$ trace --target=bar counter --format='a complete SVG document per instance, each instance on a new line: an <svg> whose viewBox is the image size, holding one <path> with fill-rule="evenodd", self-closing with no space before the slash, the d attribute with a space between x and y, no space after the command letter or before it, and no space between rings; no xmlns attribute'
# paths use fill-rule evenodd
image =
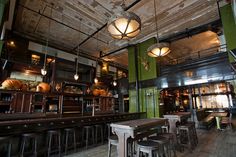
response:
<svg viewBox="0 0 236 157"><path fill-rule="evenodd" d="M140 112L142 113L123 113L107 114L103 115L87 116L80 116L75 114L73 115L60 115L60 117L57 115L50 114L48 115L42 114L37 115L33 114L28 114L28 119L24 118L25 114L19 115L21 114L18 114L0 115L0 136L13 135L19 135L23 133L32 132L39 132L53 129L57 129L69 127L81 126L86 125L101 124L115 122L128 120L137 119L144 117L145 117L146 113Z"/></svg>

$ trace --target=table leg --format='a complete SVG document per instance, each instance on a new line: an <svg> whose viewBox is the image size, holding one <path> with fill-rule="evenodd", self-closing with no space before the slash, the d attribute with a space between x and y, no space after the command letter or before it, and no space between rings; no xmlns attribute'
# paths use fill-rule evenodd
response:
<svg viewBox="0 0 236 157"><path fill-rule="evenodd" d="M127 145L128 147L127 140L130 136L130 135L124 132L123 133L120 129L119 131L115 130L115 132L118 137L118 142L119 140L118 145L118 150L117 148L118 152L118 157L128 157L128 152Z"/></svg>

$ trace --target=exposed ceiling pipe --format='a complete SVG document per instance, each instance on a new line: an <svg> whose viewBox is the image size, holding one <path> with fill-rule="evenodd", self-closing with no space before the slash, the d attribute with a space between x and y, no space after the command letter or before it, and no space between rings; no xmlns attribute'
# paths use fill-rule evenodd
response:
<svg viewBox="0 0 236 157"><path fill-rule="evenodd" d="M101 27L95 31L95 32L90 35L84 40L71 50L72 51L74 51L75 50L87 41L91 38L96 34L101 31L101 30L107 26L107 23L105 24ZM142 0L137 0L135 1L130 5L125 8L124 11L127 11L128 10L141 1Z"/></svg>

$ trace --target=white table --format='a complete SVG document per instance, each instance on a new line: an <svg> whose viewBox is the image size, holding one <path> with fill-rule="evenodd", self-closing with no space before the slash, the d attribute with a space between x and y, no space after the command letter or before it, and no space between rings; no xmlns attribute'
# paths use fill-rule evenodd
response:
<svg viewBox="0 0 236 157"><path fill-rule="evenodd" d="M119 140L118 147L118 157L127 157L127 140L129 137L134 138L141 132L142 132L149 129L164 125L167 123L167 119L161 118L152 118L150 119L141 119L126 121L122 122L114 123L111 124L112 130L118 137L118 142Z"/></svg>
<svg viewBox="0 0 236 157"><path fill-rule="evenodd" d="M189 112L176 112L174 113L163 115L164 118L168 119L170 127L169 130L170 133L176 133L177 128L176 127L176 123L178 122L182 122L180 121L187 120L190 116L191 118L191 113Z"/></svg>

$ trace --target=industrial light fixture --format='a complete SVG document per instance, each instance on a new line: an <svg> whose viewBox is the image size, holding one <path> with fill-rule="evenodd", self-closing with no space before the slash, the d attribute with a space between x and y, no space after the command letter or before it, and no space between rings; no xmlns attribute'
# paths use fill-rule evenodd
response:
<svg viewBox="0 0 236 157"><path fill-rule="evenodd" d="M44 59L44 64L42 70L41 68L41 73L44 77L47 73L46 65L47 59L48 47L48 43L50 32L51 20L49 19L48 34L47 40L46 41L46 45ZM52 10L51 8L50 18L52 15Z"/></svg>
<svg viewBox="0 0 236 157"><path fill-rule="evenodd" d="M157 43L153 45L150 46L147 50L147 54L151 57L158 57L168 55L166 54L170 53L169 43L163 42L160 43L159 40L158 31L157 20L156 5L156 1L154 0L154 4L155 18L156 31L157 35Z"/></svg>
<svg viewBox="0 0 236 157"><path fill-rule="evenodd" d="M109 20L107 26L108 31L113 38L118 39L126 39L133 38L137 36L141 30L141 19L135 13L131 12L125 12L124 10L125 4L124 0L123 0L122 7L122 11L112 16Z"/></svg>

